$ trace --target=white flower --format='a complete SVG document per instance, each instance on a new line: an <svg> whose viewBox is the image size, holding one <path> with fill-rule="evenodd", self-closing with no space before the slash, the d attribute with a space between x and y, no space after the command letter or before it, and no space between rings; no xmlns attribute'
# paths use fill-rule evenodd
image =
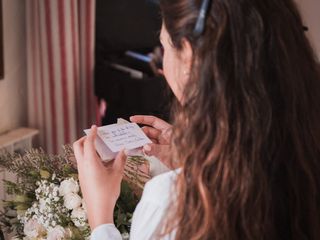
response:
<svg viewBox="0 0 320 240"><path fill-rule="evenodd" d="M77 194L73 193L70 193L64 196L64 205L67 209L71 210L77 208L81 205L82 201L81 197Z"/></svg>
<svg viewBox="0 0 320 240"><path fill-rule="evenodd" d="M48 231L47 240L61 240L65 238L69 237L69 231L66 231L64 228L59 225L57 226L56 226Z"/></svg>
<svg viewBox="0 0 320 240"><path fill-rule="evenodd" d="M82 220L85 221L87 220L87 215L84 209L80 207L75 209L74 209L71 214L72 219L73 218L77 218Z"/></svg>
<svg viewBox="0 0 320 240"><path fill-rule="evenodd" d="M86 224L87 216L85 210L83 208L79 207L79 208L74 209L71 214L71 218L74 223L76 227L84 227Z"/></svg>
<svg viewBox="0 0 320 240"><path fill-rule="evenodd" d="M47 206L45 205L47 205L46 200L41 198L39 201L39 208L40 212L44 212L46 210Z"/></svg>
<svg viewBox="0 0 320 240"><path fill-rule="evenodd" d="M129 240L130 236L129 237L129 233L122 233L121 235L123 240Z"/></svg>
<svg viewBox="0 0 320 240"><path fill-rule="evenodd" d="M65 180L61 182L59 189L59 194L62 196L64 196L70 193L78 193L79 191L79 185L77 181L76 181L72 178Z"/></svg>
<svg viewBox="0 0 320 240"><path fill-rule="evenodd" d="M38 223L35 219L30 219L24 226L24 234L29 238L36 238L44 233L45 231L44 227Z"/></svg>

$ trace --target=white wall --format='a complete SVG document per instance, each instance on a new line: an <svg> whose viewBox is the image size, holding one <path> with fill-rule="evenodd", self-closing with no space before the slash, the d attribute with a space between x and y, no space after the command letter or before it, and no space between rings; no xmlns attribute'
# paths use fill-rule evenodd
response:
<svg viewBox="0 0 320 240"><path fill-rule="evenodd" d="M319 62L320 60L320 0L296 0L302 14L305 24L305 25L309 27L309 31L307 34L318 56Z"/></svg>
<svg viewBox="0 0 320 240"><path fill-rule="evenodd" d="M27 120L27 97L26 74L26 44L25 21L25 0L2 0L3 18L3 30L4 52L4 58L5 78L0 81L0 134L6 131L25 125Z"/></svg>

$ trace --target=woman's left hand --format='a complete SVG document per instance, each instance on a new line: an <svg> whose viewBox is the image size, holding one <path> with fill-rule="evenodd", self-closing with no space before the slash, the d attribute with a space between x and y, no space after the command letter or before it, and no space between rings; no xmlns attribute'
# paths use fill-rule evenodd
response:
<svg viewBox="0 0 320 240"><path fill-rule="evenodd" d="M96 154L95 141L97 133L97 126L92 126L89 135L80 139L73 144L73 146L78 168L80 185L86 206L89 223L92 230L102 224L113 223L113 213L116 202L120 194L121 183L123 176L126 156L123 150L117 155L116 159L106 164L102 162L101 158Z"/></svg>

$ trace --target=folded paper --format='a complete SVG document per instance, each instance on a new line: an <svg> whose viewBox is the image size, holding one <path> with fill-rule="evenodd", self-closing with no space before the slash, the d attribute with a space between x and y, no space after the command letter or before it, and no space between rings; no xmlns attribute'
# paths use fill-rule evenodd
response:
<svg viewBox="0 0 320 240"><path fill-rule="evenodd" d="M136 148L137 149L147 144L151 143L151 141L144 133L139 126L135 123L130 123L122 119L118 119L118 123L104 126L98 128L97 130L96 149L102 160L110 160L115 158L118 152L124 149L129 150L136 152ZM88 135L91 129L87 129L83 131Z"/></svg>

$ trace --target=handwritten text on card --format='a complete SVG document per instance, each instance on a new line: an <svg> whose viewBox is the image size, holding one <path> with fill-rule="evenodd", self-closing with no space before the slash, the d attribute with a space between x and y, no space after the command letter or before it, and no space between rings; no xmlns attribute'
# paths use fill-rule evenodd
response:
<svg viewBox="0 0 320 240"><path fill-rule="evenodd" d="M141 147L146 144L151 143L150 139L144 134L137 124L133 123L126 124L120 125L117 124L109 125L99 128L98 135L101 139L109 147L112 152L118 152L123 149L131 150L136 148Z"/></svg>

